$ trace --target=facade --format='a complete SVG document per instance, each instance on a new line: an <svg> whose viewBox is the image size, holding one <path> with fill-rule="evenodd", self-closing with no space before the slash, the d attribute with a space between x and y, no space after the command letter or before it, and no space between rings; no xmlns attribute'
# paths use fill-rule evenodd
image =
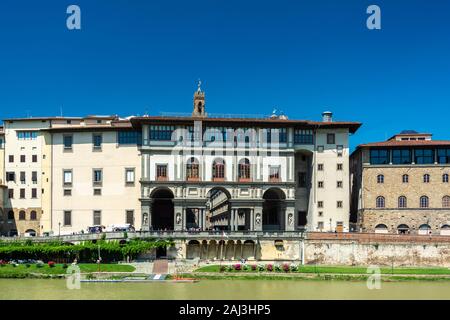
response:
<svg viewBox="0 0 450 320"><path fill-rule="evenodd" d="M404 131L383 142L359 145L351 157L352 203L352 218L362 232L424 234L433 234L450 235L450 187L448 178L450 174L450 141L440 141L432 140L432 134L420 134L414 131Z"/></svg>
<svg viewBox="0 0 450 320"><path fill-rule="evenodd" d="M90 226L98 225L109 226L129 223L139 230L198 230L263 231L349 231L350 196L349 163L349 135L356 132L361 123L333 121L331 112L323 113L322 121L290 120L285 116L272 115L266 118L238 118L216 117L206 112L206 96L199 86L194 95L192 116L147 116L122 119L116 116L61 117L12 119L4 120L4 130L1 180L5 181L7 189L1 234L37 235L48 234L60 235L83 232Z"/></svg>

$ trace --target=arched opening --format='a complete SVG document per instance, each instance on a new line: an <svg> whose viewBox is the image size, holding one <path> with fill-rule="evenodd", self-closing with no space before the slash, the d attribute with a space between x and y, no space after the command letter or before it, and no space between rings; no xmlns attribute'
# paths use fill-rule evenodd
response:
<svg viewBox="0 0 450 320"><path fill-rule="evenodd" d="M384 224L378 224L375 228L375 233L380 233L384 234L388 233L388 227Z"/></svg>
<svg viewBox="0 0 450 320"><path fill-rule="evenodd" d="M450 225L442 225L440 231L440 235L450 236Z"/></svg>
<svg viewBox="0 0 450 320"><path fill-rule="evenodd" d="M193 157L192 157L190 158L189 158L186 164L186 179L189 181L198 181L200 176L199 175L199 162L197 158Z"/></svg>
<svg viewBox="0 0 450 320"><path fill-rule="evenodd" d="M164 188L155 190L151 195L152 201L152 209L151 226L153 230L174 230L174 209L173 200L174 196L171 190Z"/></svg>
<svg viewBox="0 0 450 320"><path fill-rule="evenodd" d="M224 181L225 179L225 163L224 159L220 158L218 158L213 161L212 172L213 181Z"/></svg>
<svg viewBox="0 0 450 320"><path fill-rule="evenodd" d="M34 210L30 212L30 220L37 220L37 215L36 210L35 212Z"/></svg>
<svg viewBox="0 0 450 320"><path fill-rule="evenodd" d="M245 158L244 158L240 160L238 166L238 178L240 182L246 182L251 181L251 165L249 159Z"/></svg>
<svg viewBox="0 0 450 320"><path fill-rule="evenodd" d="M264 192L263 199L264 199L263 206L263 223L262 228L267 231L274 230L283 230L284 226L284 214L283 201L286 197L283 191L277 188L271 188Z"/></svg>
<svg viewBox="0 0 450 320"><path fill-rule="evenodd" d="M27 229L24 234L25 237L35 237L36 235L36 231L33 229Z"/></svg>
<svg viewBox="0 0 450 320"><path fill-rule="evenodd" d="M398 235L399 234L408 234L410 233L410 229L408 225L404 224L400 224L397 228Z"/></svg>
<svg viewBox="0 0 450 320"><path fill-rule="evenodd" d="M429 235L431 231L431 227L427 224L423 224L419 226L418 230L418 234L421 235Z"/></svg>
<svg viewBox="0 0 450 320"><path fill-rule="evenodd" d="M26 219L26 215L25 211L21 210L19 213L19 220L24 220Z"/></svg>
<svg viewBox="0 0 450 320"><path fill-rule="evenodd" d="M227 189L220 187L213 187L207 194L206 199L206 211L204 223L204 229L209 230L230 230L230 218L231 214L230 205L231 194L229 193Z"/></svg>

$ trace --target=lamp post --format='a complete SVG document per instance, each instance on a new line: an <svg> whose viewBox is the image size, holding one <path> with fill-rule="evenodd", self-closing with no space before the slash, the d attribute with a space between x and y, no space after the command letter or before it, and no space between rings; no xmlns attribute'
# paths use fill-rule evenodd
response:
<svg viewBox="0 0 450 320"><path fill-rule="evenodd" d="M61 222L58 222L59 230L58 237L60 237L60 234Z"/></svg>

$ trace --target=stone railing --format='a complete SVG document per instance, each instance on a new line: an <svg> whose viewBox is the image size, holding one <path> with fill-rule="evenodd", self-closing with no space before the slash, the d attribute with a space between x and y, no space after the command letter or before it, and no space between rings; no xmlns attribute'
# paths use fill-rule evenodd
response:
<svg viewBox="0 0 450 320"><path fill-rule="evenodd" d="M354 241L364 243L390 242L393 243L403 242L412 243L425 243L450 242L450 236L436 235L414 235L392 234L363 233L341 233L319 232L308 232L306 235L306 239L311 240L341 240Z"/></svg>

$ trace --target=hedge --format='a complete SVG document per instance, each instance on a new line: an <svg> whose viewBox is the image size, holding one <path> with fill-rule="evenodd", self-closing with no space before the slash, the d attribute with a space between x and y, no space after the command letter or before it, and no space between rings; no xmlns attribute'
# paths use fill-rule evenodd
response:
<svg viewBox="0 0 450 320"><path fill-rule="evenodd" d="M19 260L32 259L48 261L53 260L59 260L63 259L72 260L76 258L80 262L92 262L98 260L98 251L100 246L100 254L103 262L108 262L124 260L128 255L130 259L136 258L139 254L144 253L153 248L172 246L174 241L168 240L155 240L131 240L122 245L117 241L107 241L101 240L94 243L90 242L86 242L79 244L72 245L60 242L42 243L32 243L28 241L24 242L17 241L15 242L0 242L0 259L7 260Z"/></svg>

